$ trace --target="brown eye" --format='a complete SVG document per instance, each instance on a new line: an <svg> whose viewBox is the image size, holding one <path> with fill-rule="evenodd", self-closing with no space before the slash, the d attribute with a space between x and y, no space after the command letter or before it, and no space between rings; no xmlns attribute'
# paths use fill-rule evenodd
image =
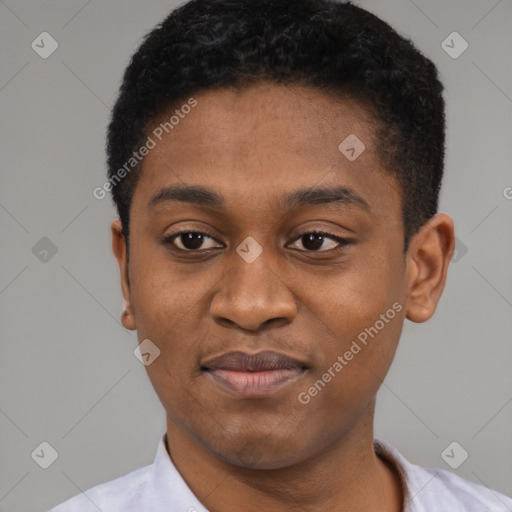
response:
<svg viewBox="0 0 512 512"><path fill-rule="evenodd" d="M314 231L301 234L298 238L296 238L294 243L300 242L306 251L311 252L325 252L329 250L334 250L350 243L350 241L348 240L325 232Z"/></svg>
<svg viewBox="0 0 512 512"><path fill-rule="evenodd" d="M165 238L164 244L170 244L178 250L192 252L202 249L203 250L210 249L218 246L216 241L211 236L206 233L195 231L186 231L184 232L180 232ZM212 246L203 246L209 240L210 240L216 243Z"/></svg>

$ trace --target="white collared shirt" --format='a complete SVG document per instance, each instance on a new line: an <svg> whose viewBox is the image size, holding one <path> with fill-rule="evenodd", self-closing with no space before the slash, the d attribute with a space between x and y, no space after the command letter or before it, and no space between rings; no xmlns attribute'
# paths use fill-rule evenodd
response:
<svg viewBox="0 0 512 512"><path fill-rule="evenodd" d="M165 448L165 434L160 441L153 464L143 467L116 479L96 486L72 498L48 512L141 512L208 512L189 488L174 465ZM405 493L403 512L512 512L512 498L477 484L467 481L448 471L431 468L425 468L408 462L397 450L387 443L375 437L374 444L376 453L390 461L400 475Z"/></svg>

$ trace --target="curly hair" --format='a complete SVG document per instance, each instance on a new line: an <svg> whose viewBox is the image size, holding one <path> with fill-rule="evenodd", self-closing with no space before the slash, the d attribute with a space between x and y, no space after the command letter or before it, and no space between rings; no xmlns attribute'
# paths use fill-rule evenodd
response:
<svg viewBox="0 0 512 512"><path fill-rule="evenodd" d="M199 91L223 88L242 88L263 79L278 84L299 84L344 97L350 96L362 102L371 109L377 122L377 151L385 169L394 175L400 186L405 251L411 238L427 220L436 213L444 166L445 124L443 89L435 65L403 37L381 19L348 1L343 3L332 0L191 0L173 11L145 37L126 69L108 129L107 152L109 186L128 242L131 200L141 171L141 163L122 180L114 181L116 173L133 155L146 139L151 122L168 109Z"/></svg>

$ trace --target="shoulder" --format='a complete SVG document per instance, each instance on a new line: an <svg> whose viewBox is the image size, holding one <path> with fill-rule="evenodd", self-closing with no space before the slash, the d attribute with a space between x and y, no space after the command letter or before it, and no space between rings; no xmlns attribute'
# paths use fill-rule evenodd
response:
<svg viewBox="0 0 512 512"><path fill-rule="evenodd" d="M146 466L110 481L95 486L73 497L48 511L49 512L98 512L98 510L103 510L111 512L124 512L137 510L137 503L144 492L151 466Z"/></svg>
<svg viewBox="0 0 512 512"><path fill-rule="evenodd" d="M482 485L471 482L449 471L441 469L424 467L408 462L394 447L383 441L375 439L374 444L377 453L390 461L398 471L402 479L402 484L405 488L406 512L425 512L433 510L455 512L512 512L512 498Z"/></svg>
<svg viewBox="0 0 512 512"><path fill-rule="evenodd" d="M450 505L449 511L466 512L512 512L512 498L479 484L467 480L446 470L416 466L414 470L417 476L423 475L423 482L427 477L431 483L416 498L427 509L432 506Z"/></svg>

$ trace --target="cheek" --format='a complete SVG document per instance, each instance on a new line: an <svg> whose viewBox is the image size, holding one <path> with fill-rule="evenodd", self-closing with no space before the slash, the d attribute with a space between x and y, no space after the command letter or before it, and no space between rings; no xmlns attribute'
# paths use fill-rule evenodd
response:
<svg viewBox="0 0 512 512"><path fill-rule="evenodd" d="M170 264L170 259L166 256L166 252L153 241L142 239L137 245L130 262L131 296L136 318L136 325L139 336L148 337L152 335L165 335L166 330L171 330L178 325L201 295L200 282L192 285L176 266ZM174 333L169 332L169 336Z"/></svg>
<svg viewBox="0 0 512 512"><path fill-rule="evenodd" d="M367 261L346 271L331 282L328 296L320 298L317 308L328 326L330 335L324 338L322 359L311 381L328 381L324 388L320 382L316 387L326 391L324 398L346 404L354 403L363 398L370 400L381 384L393 360L401 333L405 312L402 282L404 278L400 258L380 257L369 257Z"/></svg>
<svg viewBox="0 0 512 512"><path fill-rule="evenodd" d="M156 362L146 368L151 379L162 380L163 385L172 387L180 383L187 386L194 373L201 353L200 349L207 341L199 336L206 331L201 324L205 322L211 288L219 277L207 269L192 276L183 272L177 265L171 265L164 252L154 248L134 255L133 261L131 291L137 331L139 341L149 339L160 349L160 354Z"/></svg>
<svg viewBox="0 0 512 512"><path fill-rule="evenodd" d="M370 256L365 266L363 283L364 295L361 295L361 299L368 297L373 297L373 301L376 307L385 310L389 307L396 301L403 302L406 296L406 265L405 256L402 251L403 245L403 241L401 236L387 239L382 244L382 249L375 254ZM378 313L384 313L383 310Z"/></svg>
<svg viewBox="0 0 512 512"><path fill-rule="evenodd" d="M356 316L354 320L345 317L348 328L341 317L337 327L339 335L336 341L324 346L324 355L322 362L309 377L308 381L297 398L304 406L308 412L304 422L319 425L319 421L323 425L329 424L334 426L345 425L363 413L375 397L392 363L396 350L403 320L398 303L394 303L395 309L392 305L382 311L384 316L370 314L365 318ZM325 435L337 435L335 427L332 431L324 426L322 428ZM314 430L315 426L308 427Z"/></svg>
<svg viewBox="0 0 512 512"><path fill-rule="evenodd" d="M322 306L318 311L326 311L334 325L333 331L343 334L342 338L353 337L366 328L371 326L397 302L401 304L404 299L404 265L399 255L388 255L381 251L374 251L381 254L362 256L353 264L331 280L327 293L321 295ZM394 318L398 308L388 314Z"/></svg>

